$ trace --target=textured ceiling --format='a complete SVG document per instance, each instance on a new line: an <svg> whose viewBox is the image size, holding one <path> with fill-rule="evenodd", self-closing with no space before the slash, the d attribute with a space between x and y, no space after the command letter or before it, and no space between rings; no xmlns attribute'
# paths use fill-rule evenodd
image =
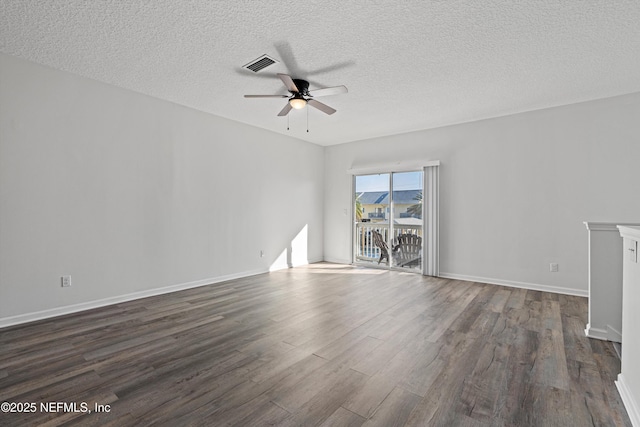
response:
<svg viewBox="0 0 640 427"><path fill-rule="evenodd" d="M270 0L266 1L158 0L0 0L0 51L9 54L269 130L323 145L328 145L441 126L640 91L640 1L545 0L369 1L318 0L314 1ZM286 101L279 99L245 99L242 94L282 94L287 92L275 74L280 72L311 81L311 89L346 84L350 93L320 99L339 111L331 117L309 108L309 133L306 129L307 110L291 111L289 132L286 118L276 117ZM282 61L257 74L241 70L241 66L265 53Z"/></svg>

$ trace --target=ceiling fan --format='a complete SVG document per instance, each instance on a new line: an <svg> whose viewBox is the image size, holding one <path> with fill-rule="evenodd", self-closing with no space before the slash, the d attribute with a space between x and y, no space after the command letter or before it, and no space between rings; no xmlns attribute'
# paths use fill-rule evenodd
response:
<svg viewBox="0 0 640 427"><path fill-rule="evenodd" d="M332 87L316 89L309 92L309 82L301 79L292 79L289 75L278 73L278 75L291 95L244 95L245 98L288 98L288 102L285 107L281 110L278 116L285 116L293 109L303 109L307 104L329 115L334 114L336 110L314 99L317 97L345 93L349 90L344 85Z"/></svg>

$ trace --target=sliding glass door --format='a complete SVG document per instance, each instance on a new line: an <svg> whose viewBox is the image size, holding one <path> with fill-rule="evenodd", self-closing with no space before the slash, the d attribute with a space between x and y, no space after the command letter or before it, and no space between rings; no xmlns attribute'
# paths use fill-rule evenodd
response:
<svg viewBox="0 0 640 427"><path fill-rule="evenodd" d="M392 210L393 214L392 229L392 266L417 272L422 272L423 210L422 202L423 198L423 172L419 171L392 173Z"/></svg>
<svg viewBox="0 0 640 427"><path fill-rule="evenodd" d="M361 265L372 265L418 272L422 272L423 230L423 171L413 171L411 172L385 173L372 175L355 175L354 180L354 225L354 262Z"/></svg>
<svg viewBox="0 0 640 427"><path fill-rule="evenodd" d="M379 174L375 175L365 175L355 176L355 195L354 199L355 225L355 232L354 259L356 263L365 264L389 265L389 243L390 230L389 226L390 210L390 174Z"/></svg>

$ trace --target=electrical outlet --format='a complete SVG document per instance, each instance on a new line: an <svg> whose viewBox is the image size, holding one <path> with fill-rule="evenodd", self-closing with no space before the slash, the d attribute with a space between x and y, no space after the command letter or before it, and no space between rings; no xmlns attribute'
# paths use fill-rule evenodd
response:
<svg viewBox="0 0 640 427"><path fill-rule="evenodd" d="M260 252L260 256L261 258L264 257L264 252L262 249Z"/></svg>
<svg viewBox="0 0 640 427"><path fill-rule="evenodd" d="M71 276L62 276L61 279L61 286L64 287L70 287L71 285Z"/></svg>
<svg viewBox="0 0 640 427"><path fill-rule="evenodd" d="M550 272L558 272L559 270L559 265L556 263L550 263L549 268L550 268Z"/></svg>

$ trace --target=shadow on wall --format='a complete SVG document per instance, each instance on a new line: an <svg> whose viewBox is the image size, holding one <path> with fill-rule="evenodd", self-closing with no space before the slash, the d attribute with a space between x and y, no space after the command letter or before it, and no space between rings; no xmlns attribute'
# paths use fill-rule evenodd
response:
<svg viewBox="0 0 640 427"><path fill-rule="evenodd" d="M291 241L289 247L285 248L282 252L270 266L269 271L273 271L285 268L288 268L307 264L310 262L308 258L308 225L305 225L295 237Z"/></svg>

